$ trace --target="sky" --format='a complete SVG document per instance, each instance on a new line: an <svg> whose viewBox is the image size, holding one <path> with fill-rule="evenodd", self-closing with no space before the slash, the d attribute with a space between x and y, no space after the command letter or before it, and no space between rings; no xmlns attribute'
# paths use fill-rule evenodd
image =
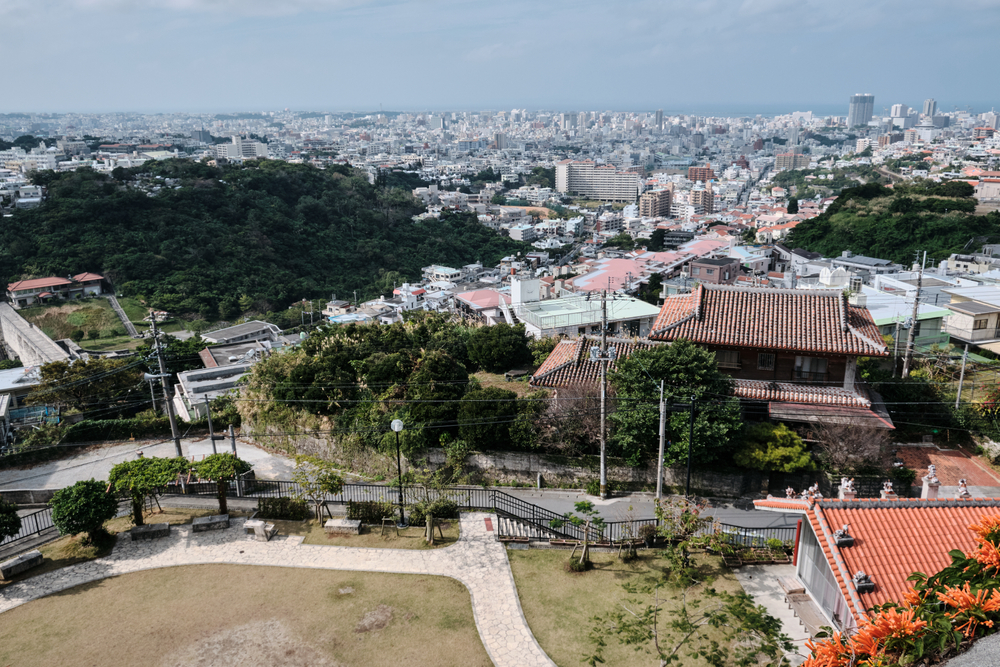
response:
<svg viewBox="0 0 1000 667"><path fill-rule="evenodd" d="M877 113L896 102L919 108L926 97L936 98L941 110L970 106L977 112L1000 106L1000 71L989 58L1000 24L1000 0L540 0L416 0L0 0L0 40L9 67L0 96L0 112L213 112L291 109L320 111L549 109L554 110L625 110L736 115L813 110L817 113L845 115L850 94L874 93Z"/></svg>

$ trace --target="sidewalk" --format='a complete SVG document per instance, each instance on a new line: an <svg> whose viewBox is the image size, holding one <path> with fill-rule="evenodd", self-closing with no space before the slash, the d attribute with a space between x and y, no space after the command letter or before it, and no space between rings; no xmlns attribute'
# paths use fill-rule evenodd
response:
<svg viewBox="0 0 1000 667"><path fill-rule="evenodd" d="M266 543L256 541L243 534L244 519L232 519L230 529L193 534L190 525L173 526L169 537L151 541L133 542L123 533L110 556L37 576L7 587L0 594L0 613L44 596L108 577L155 568L197 564L227 564L347 570L449 576L462 582L469 589L478 632L491 659L497 667L555 667L553 663L539 646L524 618L504 547L485 524L489 520L496 526L497 516L485 513L462 513L460 520L461 536L458 543L445 548L423 551L304 545L300 536L277 537Z"/></svg>

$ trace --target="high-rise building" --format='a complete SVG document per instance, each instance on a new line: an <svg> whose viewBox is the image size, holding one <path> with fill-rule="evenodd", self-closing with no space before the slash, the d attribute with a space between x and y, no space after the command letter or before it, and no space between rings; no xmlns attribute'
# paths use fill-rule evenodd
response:
<svg viewBox="0 0 1000 667"><path fill-rule="evenodd" d="M638 196L640 184L640 174L633 171L622 171L611 165L596 165L593 161L587 160L583 161L563 160L555 165L556 190L563 193L571 193L604 201L634 202Z"/></svg>
<svg viewBox="0 0 1000 667"><path fill-rule="evenodd" d="M568 130L575 127L577 119L577 114L571 113L562 113L560 116L560 129L564 130Z"/></svg>
<svg viewBox="0 0 1000 667"><path fill-rule="evenodd" d="M849 110L847 120L847 126L850 128L860 125L867 125L873 116L875 95L865 94L857 94L850 97Z"/></svg>
<svg viewBox="0 0 1000 667"><path fill-rule="evenodd" d="M639 211L641 216L646 217L666 217L670 215L672 199L673 185L671 182L666 187L646 192L641 195L639 203Z"/></svg>
<svg viewBox="0 0 1000 667"><path fill-rule="evenodd" d="M923 106L923 115L929 117L934 117L936 110L936 102L934 98L929 98L924 101Z"/></svg>
<svg viewBox="0 0 1000 667"><path fill-rule="evenodd" d="M894 118L901 118L905 117L909 115L909 109L908 105L902 104L895 104L891 106L890 116Z"/></svg>
<svg viewBox="0 0 1000 667"><path fill-rule="evenodd" d="M810 163L810 156L801 154L789 153L785 153L776 155L775 162L775 170L780 171L788 169L807 169Z"/></svg>
<svg viewBox="0 0 1000 667"><path fill-rule="evenodd" d="M707 214L714 213L714 195L711 181L702 184L701 182L695 184L690 193L690 204L697 207L701 207L702 211Z"/></svg>
<svg viewBox="0 0 1000 667"><path fill-rule="evenodd" d="M655 123L658 131L662 132L663 128L663 109L657 109L655 116Z"/></svg>

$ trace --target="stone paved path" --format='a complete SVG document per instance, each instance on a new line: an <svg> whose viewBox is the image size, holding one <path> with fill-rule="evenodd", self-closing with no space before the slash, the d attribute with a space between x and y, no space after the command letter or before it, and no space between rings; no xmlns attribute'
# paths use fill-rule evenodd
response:
<svg viewBox="0 0 1000 667"><path fill-rule="evenodd" d="M426 551L304 545L301 537L277 537L265 544L243 535L243 519L233 519L230 529L193 534L190 525L172 526L170 537L146 542L133 542L123 534L111 555L34 577L0 590L0 613L35 599L82 584L109 577L148 569L191 564L233 564L365 571L448 576L461 581L470 591L477 628L488 654L497 667L555 666L535 640L523 616L505 549L485 527L486 518L497 526L497 516L484 513L463 513L460 520L461 536L459 542L448 547Z"/></svg>

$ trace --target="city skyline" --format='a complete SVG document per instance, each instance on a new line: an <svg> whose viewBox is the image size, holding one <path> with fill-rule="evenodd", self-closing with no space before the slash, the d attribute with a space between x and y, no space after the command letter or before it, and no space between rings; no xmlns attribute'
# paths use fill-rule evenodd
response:
<svg viewBox="0 0 1000 667"><path fill-rule="evenodd" d="M295 0L274 5L260 0L171 0L151 9L131 0L71 0L67 2L9 0L0 7L0 38L11 53L32 53L31 59L0 103L0 112L209 112L284 109L339 111L388 109L410 111L501 109L610 109L722 115L775 114L808 109L820 115L847 115L847 98L861 90L876 95L876 116L883 105L903 103L919 110L924 99L935 97L942 112L969 106L980 112L995 106L996 74L956 65L948 53L963 53L968 43L987 43L1000 18L1000 4L994 0L968 0L943 7L928 3L883 2L874 7L854 1L829 5L778 0L698 3L650 2L529 4L521 0L485 7L443 0L422 3L354 0ZM919 67L906 67L907 58L918 58Z"/></svg>

